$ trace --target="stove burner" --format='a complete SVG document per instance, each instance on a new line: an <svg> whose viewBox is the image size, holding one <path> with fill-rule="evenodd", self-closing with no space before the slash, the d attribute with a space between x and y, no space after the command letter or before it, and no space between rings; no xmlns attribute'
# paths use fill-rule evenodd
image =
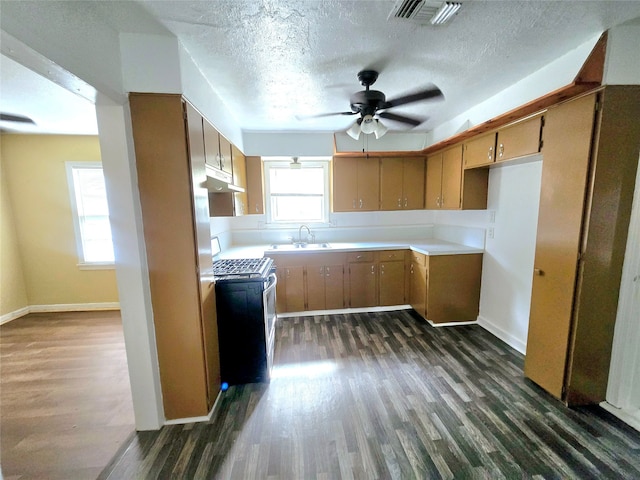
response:
<svg viewBox="0 0 640 480"><path fill-rule="evenodd" d="M242 278L265 278L268 276L270 267L272 263L271 258L263 257L264 258L240 259L228 259L215 261L213 265L214 276L219 279Z"/></svg>

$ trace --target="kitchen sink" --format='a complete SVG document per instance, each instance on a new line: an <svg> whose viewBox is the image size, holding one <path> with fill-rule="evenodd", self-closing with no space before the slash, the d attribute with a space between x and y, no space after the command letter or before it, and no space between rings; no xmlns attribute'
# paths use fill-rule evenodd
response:
<svg viewBox="0 0 640 480"><path fill-rule="evenodd" d="M270 245L270 250L285 250L289 251L302 250L310 250L327 249L332 247L329 243L311 243L297 242L292 244L274 244Z"/></svg>

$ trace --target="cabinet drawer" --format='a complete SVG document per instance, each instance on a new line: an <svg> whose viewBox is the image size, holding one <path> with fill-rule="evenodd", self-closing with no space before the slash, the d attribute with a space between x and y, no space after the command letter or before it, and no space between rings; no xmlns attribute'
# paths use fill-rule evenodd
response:
<svg viewBox="0 0 640 480"><path fill-rule="evenodd" d="M405 257L406 250L389 250L385 251L380 251L376 252L377 254L377 262L392 261L403 261Z"/></svg>
<svg viewBox="0 0 640 480"><path fill-rule="evenodd" d="M370 262L374 262L374 252L370 251L363 251L361 252L351 252L347 254L347 262L349 263Z"/></svg>
<svg viewBox="0 0 640 480"><path fill-rule="evenodd" d="M416 263L422 266L426 266L426 262L427 256L421 253L415 252L416 251L411 251L411 256L412 262Z"/></svg>

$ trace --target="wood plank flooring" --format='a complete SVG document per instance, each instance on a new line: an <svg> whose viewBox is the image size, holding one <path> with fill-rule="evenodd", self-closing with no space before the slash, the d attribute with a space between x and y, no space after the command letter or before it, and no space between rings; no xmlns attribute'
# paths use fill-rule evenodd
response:
<svg viewBox="0 0 640 480"><path fill-rule="evenodd" d="M485 478L490 479L621 479L640 478L640 434L597 407L569 410L522 376L523 357L477 325L434 329L406 310L396 312L281 318L277 328L276 358L271 385L253 384L233 387L222 394L212 422L163 427L159 432L138 432L124 454L102 478L119 479L194 478L247 479L393 479Z"/></svg>
<svg viewBox="0 0 640 480"><path fill-rule="evenodd" d="M135 430L132 403L120 313L116 311L103 312L84 312L31 314L0 326L0 436L2 473L5 480L48 479L95 479Z"/></svg>

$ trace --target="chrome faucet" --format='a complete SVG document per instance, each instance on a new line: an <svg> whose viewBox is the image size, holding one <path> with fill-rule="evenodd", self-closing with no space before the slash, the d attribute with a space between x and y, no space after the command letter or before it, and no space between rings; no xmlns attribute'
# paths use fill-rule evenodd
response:
<svg viewBox="0 0 640 480"><path fill-rule="evenodd" d="M309 237L311 237L314 241L315 239L315 235L311 233L311 232L310 228L306 225L301 225L299 228L299 234L298 243L302 244L303 243L309 243ZM306 242L302 242L302 231L304 227L307 231L307 238Z"/></svg>

